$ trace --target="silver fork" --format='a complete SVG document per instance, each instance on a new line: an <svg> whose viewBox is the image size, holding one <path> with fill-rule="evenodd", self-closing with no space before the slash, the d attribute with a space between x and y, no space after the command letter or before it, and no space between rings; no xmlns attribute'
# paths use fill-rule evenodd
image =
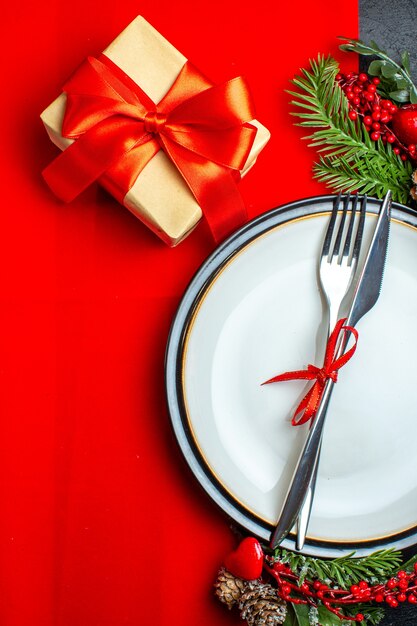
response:
<svg viewBox="0 0 417 626"><path fill-rule="evenodd" d="M355 218L357 210L358 196L354 196L348 227L345 233L345 226L350 200L350 194L345 195L343 211L334 242L332 247L332 241L341 200L341 194L339 194L335 202L325 237L321 254L319 269L319 274L322 291L325 297L328 310L328 337L334 328L340 316L341 305L352 283L357 267L362 240L367 200L366 196L363 197L360 211L360 215L354 239L353 240ZM303 504L297 519L297 531L296 546L297 550L301 550L304 544L311 512L317 476L318 463L321 449L321 442L317 452L315 469ZM344 239L343 251L341 252L343 237Z"/></svg>
<svg viewBox="0 0 417 626"><path fill-rule="evenodd" d="M341 305L350 287L356 271L362 240L367 198L363 197L358 225L354 236L355 217L357 212L358 197L355 195L347 229L345 228L350 202L350 193L344 197L342 214L335 237L335 227L342 197L339 193L334 205L325 237L320 258L319 274L322 290L325 297L328 311L328 336L338 321ZM299 550L303 547L311 511L321 445L321 440L317 450L314 469L303 504L299 512L297 520L297 540L296 545ZM271 539L271 545L275 546L280 540L279 536L282 530L278 525ZM294 522L290 520L286 520L281 517L282 525L291 528Z"/></svg>

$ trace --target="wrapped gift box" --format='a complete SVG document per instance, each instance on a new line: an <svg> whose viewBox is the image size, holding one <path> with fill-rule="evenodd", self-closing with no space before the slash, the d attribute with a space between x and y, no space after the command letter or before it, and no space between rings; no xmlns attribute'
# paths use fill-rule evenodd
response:
<svg viewBox="0 0 417 626"><path fill-rule="evenodd" d="M162 149L158 151L147 163L131 187L124 196L123 204L169 245L174 246L189 234L202 217L202 210L181 174ZM143 17L139 16L107 47L103 54L131 79L156 103L160 102L188 60L154 29ZM66 107L67 94L63 93L40 115L50 138L61 150L65 150L74 140L62 136L62 128ZM241 176L245 175L254 164L259 153L269 140L270 132L255 119L249 123L257 128L256 136L247 160L241 171ZM112 192L112 185L104 176L99 179L101 184Z"/></svg>

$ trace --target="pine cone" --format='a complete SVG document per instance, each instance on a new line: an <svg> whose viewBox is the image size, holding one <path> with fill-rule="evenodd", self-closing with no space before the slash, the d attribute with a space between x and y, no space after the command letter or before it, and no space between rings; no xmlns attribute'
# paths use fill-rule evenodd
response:
<svg viewBox="0 0 417 626"><path fill-rule="evenodd" d="M221 568L218 575L215 585L215 592L220 601L226 604L229 610L238 602L248 584L247 582L233 575L224 568Z"/></svg>
<svg viewBox="0 0 417 626"><path fill-rule="evenodd" d="M281 624L285 621L287 610L286 603L278 597L277 593L275 588L268 584L263 583L260 581L255 581L247 584L245 591L242 595L239 602L239 608L241 611L241 618L247 622L248 626L275 626Z"/></svg>

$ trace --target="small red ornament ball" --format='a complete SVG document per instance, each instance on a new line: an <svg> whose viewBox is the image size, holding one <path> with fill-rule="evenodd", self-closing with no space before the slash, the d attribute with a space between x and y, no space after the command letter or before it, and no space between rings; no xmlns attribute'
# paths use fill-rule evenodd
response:
<svg viewBox="0 0 417 626"><path fill-rule="evenodd" d="M398 108L392 120L392 127L395 134L404 145L415 144L417 143L417 105L411 104Z"/></svg>
<svg viewBox="0 0 417 626"><path fill-rule="evenodd" d="M246 537L239 545L237 549L229 554L226 558L224 564L227 570L237 577L247 580L253 580L259 578L262 572L264 556L261 545L258 540L252 537Z"/></svg>

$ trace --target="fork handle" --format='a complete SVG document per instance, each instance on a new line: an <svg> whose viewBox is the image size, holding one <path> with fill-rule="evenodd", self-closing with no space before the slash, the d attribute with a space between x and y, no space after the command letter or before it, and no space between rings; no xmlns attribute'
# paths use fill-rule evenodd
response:
<svg viewBox="0 0 417 626"><path fill-rule="evenodd" d="M270 544L272 549L276 548L290 531L294 525L298 515L302 508L313 479L316 468L318 464L318 459L325 419L334 384L333 380L329 379L325 386L321 402L308 436L300 455L286 497L278 522L273 532Z"/></svg>

